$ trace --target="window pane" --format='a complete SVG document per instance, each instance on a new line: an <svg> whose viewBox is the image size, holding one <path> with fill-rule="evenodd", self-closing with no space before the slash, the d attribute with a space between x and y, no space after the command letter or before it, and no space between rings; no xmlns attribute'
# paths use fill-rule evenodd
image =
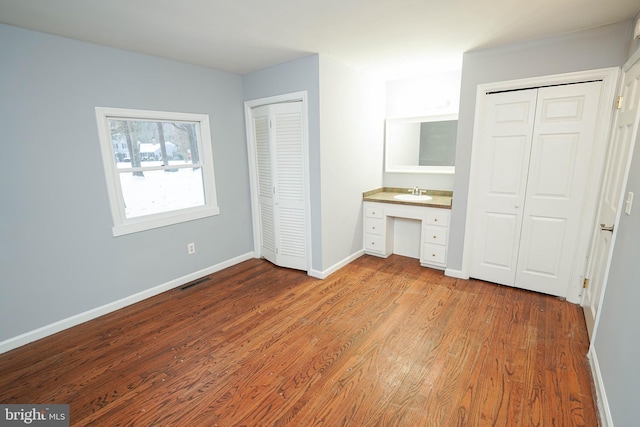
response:
<svg viewBox="0 0 640 427"><path fill-rule="evenodd" d="M185 160L193 163L197 163L201 162L200 155L198 148L197 140L196 127L194 123L183 123L181 126L188 135L189 145L188 156L189 157L185 156Z"/></svg>
<svg viewBox="0 0 640 427"><path fill-rule="evenodd" d="M123 119L108 119L109 129L116 167L120 169L124 168L154 166L166 164L177 161L181 161L198 163L200 159L197 140L196 123L190 122Z"/></svg>
<svg viewBox="0 0 640 427"><path fill-rule="evenodd" d="M202 174L202 168L184 168L169 170L144 171L137 174L129 172L119 174L125 206L125 214L127 219L136 217L201 206L205 204L204 188Z"/></svg>

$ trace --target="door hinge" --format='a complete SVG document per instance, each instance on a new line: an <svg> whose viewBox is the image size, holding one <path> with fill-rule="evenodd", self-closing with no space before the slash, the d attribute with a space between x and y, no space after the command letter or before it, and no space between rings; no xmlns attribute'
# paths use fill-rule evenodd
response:
<svg viewBox="0 0 640 427"><path fill-rule="evenodd" d="M618 109L622 109L623 104L623 100L624 100L623 96L618 96L615 103L615 108Z"/></svg>
<svg viewBox="0 0 640 427"><path fill-rule="evenodd" d="M589 279L588 278L584 278L583 284L583 288L587 289L585 288L587 288L589 283Z"/></svg>

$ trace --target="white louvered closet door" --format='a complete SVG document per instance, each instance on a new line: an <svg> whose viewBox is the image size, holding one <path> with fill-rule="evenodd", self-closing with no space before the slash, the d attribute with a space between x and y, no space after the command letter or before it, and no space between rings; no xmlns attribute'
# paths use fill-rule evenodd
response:
<svg viewBox="0 0 640 427"><path fill-rule="evenodd" d="M303 145L302 102L292 102L272 105L272 124L275 131L275 172L274 176L276 180L275 193L275 213L277 236L277 264L283 266L303 270L307 269L305 229L305 195Z"/></svg>
<svg viewBox="0 0 640 427"><path fill-rule="evenodd" d="M259 209L261 232L261 253L264 258L273 263L276 263L275 224L274 213L274 185L272 177L272 156L270 144L269 113L269 106L257 107L252 111L253 115L253 124L256 150Z"/></svg>
<svg viewBox="0 0 640 427"><path fill-rule="evenodd" d="M307 270L306 213L306 200L304 176L302 102L290 102L259 107L253 110L257 154L258 182L261 222L261 248L263 257L277 265L294 269Z"/></svg>

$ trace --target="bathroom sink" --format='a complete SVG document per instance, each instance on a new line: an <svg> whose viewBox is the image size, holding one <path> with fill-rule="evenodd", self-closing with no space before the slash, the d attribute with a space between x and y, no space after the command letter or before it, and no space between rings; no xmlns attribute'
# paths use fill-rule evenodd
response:
<svg viewBox="0 0 640 427"><path fill-rule="evenodd" d="M432 199L432 197L427 195L402 194L394 195L394 199L404 201L428 201Z"/></svg>

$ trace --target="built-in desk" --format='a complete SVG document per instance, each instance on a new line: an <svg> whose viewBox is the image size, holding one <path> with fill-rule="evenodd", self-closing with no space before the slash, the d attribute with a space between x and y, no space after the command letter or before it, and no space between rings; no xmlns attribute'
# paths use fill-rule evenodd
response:
<svg viewBox="0 0 640 427"><path fill-rule="evenodd" d="M406 194L406 189L402 191L380 191L369 195L365 192L363 205L364 209L364 253L387 258L393 252L394 242L394 218L402 218L420 221L420 262L422 266L440 269L445 269L446 265L448 235L451 200L451 195L435 195L429 202L398 202L393 196L399 194Z"/></svg>

